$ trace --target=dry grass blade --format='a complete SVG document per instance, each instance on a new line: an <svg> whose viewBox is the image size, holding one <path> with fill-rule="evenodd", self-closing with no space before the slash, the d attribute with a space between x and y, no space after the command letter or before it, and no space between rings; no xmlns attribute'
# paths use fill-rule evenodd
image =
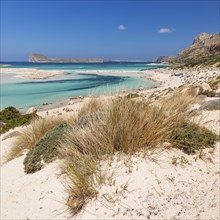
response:
<svg viewBox="0 0 220 220"><path fill-rule="evenodd" d="M80 119L81 117L87 115L85 114L90 114L98 111L101 110L102 106L102 104L100 100L98 99L93 98L91 99L82 106L82 107L78 113L78 118Z"/></svg>

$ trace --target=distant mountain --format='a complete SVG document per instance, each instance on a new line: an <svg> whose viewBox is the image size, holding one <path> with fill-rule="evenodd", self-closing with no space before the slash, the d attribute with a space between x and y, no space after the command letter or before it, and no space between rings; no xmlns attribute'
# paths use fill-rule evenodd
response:
<svg viewBox="0 0 220 220"><path fill-rule="evenodd" d="M180 53L173 57L164 56L160 56L154 60L159 60L156 62L163 62L180 65L189 65L191 66L203 64L206 65L220 65L220 33L212 34L203 33L197 36L196 36L191 46L180 52Z"/></svg>
<svg viewBox="0 0 220 220"><path fill-rule="evenodd" d="M41 54L33 54L31 55L30 55L28 60L29 62L38 63L103 63L104 61L104 59L100 58L78 58L74 59L72 58L68 59L64 58L47 58L45 55Z"/></svg>

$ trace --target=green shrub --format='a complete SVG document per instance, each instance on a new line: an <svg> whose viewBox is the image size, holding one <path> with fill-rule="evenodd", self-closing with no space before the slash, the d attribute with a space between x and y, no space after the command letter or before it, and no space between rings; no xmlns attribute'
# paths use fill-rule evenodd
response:
<svg viewBox="0 0 220 220"><path fill-rule="evenodd" d="M11 106L9 107L8 107L4 109L1 111L0 112L0 119L1 121L6 123L7 121L15 118L21 115L17 109L15 107Z"/></svg>
<svg viewBox="0 0 220 220"><path fill-rule="evenodd" d="M2 134L16 127L24 125L29 123L33 118L38 117L40 117L35 114L27 114L23 115L15 108L11 106L6 108L1 111L0 112L0 119L1 123L0 130L0 134Z"/></svg>
<svg viewBox="0 0 220 220"><path fill-rule="evenodd" d="M196 150L200 150L209 147L214 147L215 142L217 139L217 135L211 131L205 128L193 123L189 123L185 122L179 127L172 131L170 136L169 139L173 146L182 150L187 154L191 154L196 152Z"/></svg>
<svg viewBox="0 0 220 220"><path fill-rule="evenodd" d="M24 169L26 173L33 173L39 170L43 167L44 163L49 163L53 161L57 156L58 154L58 150L64 131L67 126L66 124L62 124L48 131L32 148L28 153L24 161Z"/></svg>

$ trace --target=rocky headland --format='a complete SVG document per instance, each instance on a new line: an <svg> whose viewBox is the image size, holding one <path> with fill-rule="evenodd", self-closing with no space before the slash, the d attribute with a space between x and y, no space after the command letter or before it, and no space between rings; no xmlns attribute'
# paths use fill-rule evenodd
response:
<svg viewBox="0 0 220 220"><path fill-rule="evenodd" d="M167 63L175 65L185 65L189 66L202 65L209 65L220 66L220 33L210 34L204 32L204 33L201 34L195 37L192 43L189 47L185 49L175 56L160 56L153 60L153 62L160 62Z"/></svg>

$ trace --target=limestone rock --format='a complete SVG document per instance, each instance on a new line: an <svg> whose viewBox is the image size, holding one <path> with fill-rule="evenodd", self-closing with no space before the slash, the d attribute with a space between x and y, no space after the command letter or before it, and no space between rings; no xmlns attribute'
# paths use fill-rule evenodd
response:
<svg viewBox="0 0 220 220"><path fill-rule="evenodd" d="M32 114L35 113L33 114L37 113L37 109L34 107L32 107L28 109L26 113L28 114Z"/></svg>
<svg viewBox="0 0 220 220"><path fill-rule="evenodd" d="M75 102L72 100L71 99L68 103L68 105L73 105Z"/></svg>
<svg viewBox="0 0 220 220"><path fill-rule="evenodd" d="M203 82L199 88L199 95L205 95L209 97L211 97L215 96L215 93L211 88L209 84L204 82L204 84Z"/></svg>
<svg viewBox="0 0 220 220"><path fill-rule="evenodd" d="M220 110L220 99L214 99L216 100L212 100L204 102L203 102L199 109L200 110L206 110L210 111L215 110Z"/></svg>

